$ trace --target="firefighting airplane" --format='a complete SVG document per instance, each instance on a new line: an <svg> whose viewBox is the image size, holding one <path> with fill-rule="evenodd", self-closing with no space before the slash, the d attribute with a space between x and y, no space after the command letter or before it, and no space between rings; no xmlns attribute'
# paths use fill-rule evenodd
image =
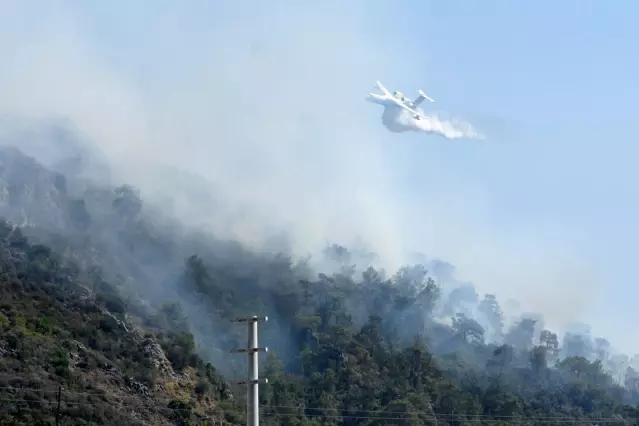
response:
<svg viewBox="0 0 639 426"><path fill-rule="evenodd" d="M391 94L378 80L376 84L383 94L369 93L367 97L368 101L384 106L385 108L384 114L387 115L387 112L393 111L393 115L397 115L402 109L409 112L415 120L423 120L427 118L415 110L425 99L435 104L435 100L426 95L422 90L418 90L419 95L413 102L404 96L401 92L397 91Z"/></svg>

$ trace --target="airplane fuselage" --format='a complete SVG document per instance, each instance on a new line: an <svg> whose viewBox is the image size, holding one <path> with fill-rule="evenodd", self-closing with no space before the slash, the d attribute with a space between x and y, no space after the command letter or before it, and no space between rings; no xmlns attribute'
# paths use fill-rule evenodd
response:
<svg viewBox="0 0 639 426"><path fill-rule="evenodd" d="M411 109L413 103L409 101L404 101L395 95L394 99L387 95L380 95L373 93L369 93L366 99L370 102L380 105L384 106L384 115L389 116L398 117L404 110L398 103L402 103ZM414 119L419 119L419 116L413 116Z"/></svg>
<svg viewBox="0 0 639 426"><path fill-rule="evenodd" d="M413 108L413 103L409 101L409 100L402 96L394 96L395 99L392 99L387 96L383 95L373 94L375 93L369 93L367 99L371 102L381 105L388 106L393 106L398 107L397 104L398 101L402 103L410 108Z"/></svg>

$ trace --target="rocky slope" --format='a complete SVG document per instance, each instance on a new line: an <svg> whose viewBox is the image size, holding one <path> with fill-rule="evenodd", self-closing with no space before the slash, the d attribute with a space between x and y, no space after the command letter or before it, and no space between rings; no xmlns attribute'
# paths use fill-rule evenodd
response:
<svg viewBox="0 0 639 426"><path fill-rule="evenodd" d="M151 327L127 312L127 305L109 284L96 275L87 275L62 264L59 257L43 246L29 244L16 227L3 222L0 228L0 424L51 424L57 414L68 425L93 424L162 425L185 424L189 421L220 421L226 411L241 411L241 406L235 406L229 386L210 365L203 362L195 353L195 344L190 334ZM173 312L169 319L174 322L180 320Z"/></svg>

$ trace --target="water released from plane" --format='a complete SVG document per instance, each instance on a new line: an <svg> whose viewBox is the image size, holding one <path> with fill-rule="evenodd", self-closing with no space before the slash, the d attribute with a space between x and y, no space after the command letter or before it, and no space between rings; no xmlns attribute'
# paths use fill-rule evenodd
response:
<svg viewBox="0 0 639 426"><path fill-rule="evenodd" d="M427 115L417 107L423 100L427 99L434 103L435 101L420 90L418 98L411 102L401 92L396 91L391 94L378 80L377 85L382 94L370 93L366 99L370 102L383 106L382 122L389 131L396 133L411 131L418 131L440 135L448 139L485 139L471 124L455 119L449 120L441 118L436 114Z"/></svg>
<svg viewBox="0 0 639 426"><path fill-rule="evenodd" d="M460 120L452 119L443 119L435 114L425 114L420 110L417 111L424 117L418 120L414 119L410 113L406 111L401 111L394 117L396 122L395 128L400 128L404 131L421 131L423 132L437 134L451 140L458 139L467 139L482 140L486 138L475 130L471 124Z"/></svg>

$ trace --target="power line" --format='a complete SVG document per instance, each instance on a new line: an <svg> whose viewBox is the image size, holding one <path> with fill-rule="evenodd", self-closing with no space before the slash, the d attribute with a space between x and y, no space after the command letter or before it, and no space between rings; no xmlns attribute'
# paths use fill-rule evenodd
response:
<svg viewBox="0 0 639 426"><path fill-rule="evenodd" d="M486 420L497 420L507 418L516 419L520 422L532 422L548 424L573 424L586 422L605 423L617 423L626 420L637 420L639 418L631 417L619 418L611 417L592 419L586 418L562 419L542 417L491 416L483 416L473 419L473 415L455 414L454 417L459 417L472 422ZM404 420L412 418L405 416L373 416L351 415L323 415L321 416L314 416L334 419L389 420ZM430 420L445 419L445 417L451 415L438 415L415 412L405 412L405 414L412 416L422 414L422 420ZM269 413L264 417L288 418L300 416L294 413ZM93 404L89 403L84 405L95 407L105 407L116 408L108 404ZM233 414L241 414L245 411L235 411L225 410L224 413ZM176 408L166 408L172 411L189 411L191 410ZM31 412L38 412L31 408L25 409L21 407L20 411ZM9 402L22 402L27 403L32 401L13 399ZM210 418L208 420L225 422L229 425L225 420ZM53 401L43 401L46 403L53 403ZM84 404L77 403L70 406Z"/></svg>
<svg viewBox="0 0 639 426"><path fill-rule="evenodd" d="M259 407L263 409L282 409L325 412L338 412L351 411L360 413L375 414L397 414L431 416L436 416L439 418L453 418L457 417L472 418L507 419L520 419L524 420L532 418L539 420L566 420L565 416L542 416L526 417L522 415L497 415L481 414L459 413L446 413L430 411L390 411L382 409L378 410L356 409L350 410L342 408L310 407L303 405L260 405ZM4 389L50 393L58 393L57 389L44 390L40 388L32 388L0 387L0 390ZM9 398L0 398L0 402L22 401L29 403L53 403L53 400L44 400ZM100 404L88 401L71 401L67 402L62 400L65 405L110 406L114 403L108 403ZM105 396L101 393L63 391L61 395L83 395L92 396L96 395ZM238 413L235 411L224 409L225 406L235 407L235 404L228 402L216 402L216 407L221 408L230 413ZM191 411L190 409L166 408L175 411ZM327 417L344 417L341 415L333 415ZM626 416L627 419L635 419L635 417Z"/></svg>
<svg viewBox="0 0 639 426"><path fill-rule="evenodd" d="M586 419L591 420L587 417L570 419L558 416L526 416L474 414L456 413L458 414L415 411L405 411L401 412L397 411L352 410L356 412L369 413L378 413L382 416L363 415L357 414L323 414L311 415L311 417L341 418L358 419L380 419L389 420L406 419L406 416L420 416L432 419L461 418L468 420L476 420L489 419L493 420L508 419L517 419L521 421L544 421L554 423L567 423L582 422ZM67 402L63 401L66 408L70 407L85 406L92 407L125 408L123 404L101 403L74 401ZM22 398L14 398L4 399L0 398L0 402L8 402L32 404L52 404L58 401L46 400L29 400ZM346 411L338 408L323 408L317 407L313 408L300 406L273 406L263 405L264 408L280 408L309 410L320 411ZM173 407L164 407L163 409L179 412L192 412L192 409L188 409ZM267 416L298 416L301 414L291 413L268 413ZM592 421L623 421L618 417L592 419ZM230 413L239 414L244 412L233 410L222 409L224 413ZM390 414L405 414L401 417L393 416L387 416ZM633 417L627 416L623 419L639 419L639 417ZM142 405L144 408L153 409L158 407L150 407ZM217 408L220 408L218 403Z"/></svg>
<svg viewBox="0 0 639 426"><path fill-rule="evenodd" d="M239 411L232 411L226 410L222 412L209 412L205 414L195 412L191 408L169 407L163 407L161 410L156 407L151 407L140 404L132 404L128 405L120 403L111 404L107 403L96 403L76 401L70 402L62 401L61 407L56 410L56 421L63 417L70 417L64 412L70 409L81 408L102 408L111 409L111 414L119 414L120 417L126 417L121 413L130 413L132 408L134 411L143 408L158 414L165 410L171 412L195 414L205 420L213 421L213 424L219 424L224 425L229 423L216 417L225 413L230 413L239 414ZM42 405L53 406L58 401L46 400L31 400L15 398L9 399L0 399L0 402L6 402L16 404L18 412L29 412L31 413L42 412L42 410L38 410L32 407L34 405ZM0 404L0 416L2 413L2 409L4 404ZM26 404L28 408L23 407L19 404Z"/></svg>

